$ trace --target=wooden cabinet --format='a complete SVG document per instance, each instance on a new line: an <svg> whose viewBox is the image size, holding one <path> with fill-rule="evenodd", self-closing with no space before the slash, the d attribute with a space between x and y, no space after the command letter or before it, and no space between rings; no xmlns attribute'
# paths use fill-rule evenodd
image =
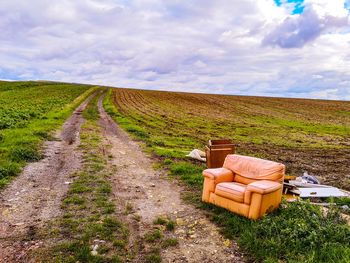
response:
<svg viewBox="0 0 350 263"><path fill-rule="evenodd" d="M206 159L207 167L210 168L215 168L222 167L225 159L228 154L234 154L235 150L234 144L233 144L231 140L225 139L222 139L218 140L209 140L209 142L205 149L206 153Z"/></svg>

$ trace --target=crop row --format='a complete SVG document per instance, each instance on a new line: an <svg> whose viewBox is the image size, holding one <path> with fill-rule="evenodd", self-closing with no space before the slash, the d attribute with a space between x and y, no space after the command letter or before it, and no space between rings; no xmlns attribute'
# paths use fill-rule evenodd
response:
<svg viewBox="0 0 350 263"><path fill-rule="evenodd" d="M345 176L350 173L349 166L344 166L343 159L350 159L350 102L343 102L272 98L194 94L124 89L113 89L113 99L120 112L130 127L126 129L138 135L142 134L142 138L157 156L165 158L169 157L184 158L185 153L195 148L203 148L209 139L220 138L231 138L237 146L237 152L282 162L286 164L288 173L298 175L305 171L324 177L326 182L349 189L350 185Z"/></svg>
<svg viewBox="0 0 350 263"><path fill-rule="evenodd" d="M251 221L214 206L204 204L200 202L203 178L201 173L205 166L199 162L183 156L194 147L203 147L205 138L226 137L234 139L238 153L252 155L278 161L286 164L288 173L298 175L306 168L311 174L322 175L327 182L350 189L350 184L346 180L350 168L346 165L350 157L350 150L346 148L339 148L339 142L347 142L340 129L339 122L345 121L343 126L349 129L348 119L344 119L336 112L345 111L343 107L350 104L340 102L338 107L330 106L325 110L320 109L325 105L329 105L334 102L313 101L295 100L295 111L290 104L293 100L288 100L269 98L253 98L173 93L163 92L116 89L109 93L112 97L106 96L104 107L119 124L135 138L145 143L143 149L153 154L156 167L163 168L171 176L181 179L186 186L183 192L184 199L199 208L205 209L211 219L217 223L225 237L233 239L248 256L249 261L268 262L349 262L350 256L349 241L349 228L336 210L330 209L329 213L323 214L319 206L314 206L307 202L283 203L280 209L256 221ZM320 124L329 128L321 131L311 129L315 123L308 120L313 114ZM314 137L328 146L311 145L307 139ZM311 112L300 115L308 106ZM284 123L278 119L280 114L285 116ZM256 139L269 140L262 143ZM304 148L298 147L298 143L303 144ZM296 136L300 142L292 140ZM242 139L238 134L245 134ZM329 113L332 117L327 117Z"/></svg>

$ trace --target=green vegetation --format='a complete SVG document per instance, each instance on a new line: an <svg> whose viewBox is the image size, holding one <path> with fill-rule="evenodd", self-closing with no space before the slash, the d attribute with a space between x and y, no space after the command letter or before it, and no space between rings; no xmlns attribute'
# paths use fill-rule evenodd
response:
<svg viewBox="0 0 350 263"><path fill-rule="evenodd" d="M159 229L157 229L152 232L148 233L144 236L144 239L148 242L154 242L162 238L163 234L162 233Z"/></svg>
<svg viewBox="0 0 350 263"><path fill-rule="evenodd" d="M342 218L337 208L333 207L326 211L307 202L283 203L278 210L257 221L251 221L208 204L203 204L200 200L203 179L201 174L204 166L185 158L184 155L194 148L202 148L209 138L231 138L242 147L240 153L275 159L274 153L266 151L266 147L278 153L278 160L289 160L289 165L300 152L299 146L310 148L318 154L328 149L336 149L342 157L348 154L346 148L348 144L350 119L344 112L348 110L350 104L346 102L335 102L304 100L202 95L132 90L115 89L110 91L104 102L105 109L118 123L136 139L144 142L145 150L153 155L159 166L168 170L169 174L182 180L187 186L188 190L184 196L186 200L207 211L214 222L218 224L226 237L237 240L241 248L252 256L253 260L268 262L350 262L350 228ZM150 254L154 260L148 262L156 262L159 251L158 247ZM154 224L164 225L165 218L155 219ZM294 156L282 156L286 149L290 149ZM333 173L338 162L334 160ZM340 162L339 167L343 167L344 163ZM336 180L345 180L340 177Z"/></svg>
<svg viewBox="0 0 350 263"><path fill-rule="evenodd" d="M0 82L0 188L7 184L11 178L19 173L26 162L37 161L42 157L40 150L42 141L52 139L52 132L63 124L64 120L69 117L73 110L91 94L95 89L90 86L82 85L45 82Z"/></svg>
<svg viewBox="0 0 350 263"><path fill-rule="evenodd" d="M115 206L112 200L110 178L114 171L107 163L106 156L103 155L105 145L102 142L100 127L96 123L96 116L98 116L97 103L98 96L95 96L90 102L83 114L87 121L82 127L81 136L81 148L83 152L84 164L83 169L72 177L73 182L71 183L67 194L62 204L63 215L54 226L54 230L51 232L56 232L56 239L59 240L55 246L46 250L40 258L44 263L46 258L50 262L124 262L131 257L126 248L129 234L127 227L119 220L115 214Z"/></svg>
<svg viewBox="0 0 350 263"><path fill-rule="evenodd" d="M143 240L145 241L144 246L145 246L144 251L144 255L143 257L145 262L151 263L155 263L163 261L160 254L162 249L165 249L174 246L178 246L178 240L170 235L175 228L175 222L167 218L159 217L153 221L154 229L149 232L145 234Z"/></svg>
<svg viewBox="0 0 350 263"><path fill-rule="evenodd" d="M123 89L110 89L108 98L104 102L105 109L120 125L136 139L145 142L145 150L164 161L188 161L185 155L194 148L202 149L209 139L222 138L231 138L237 146L236 151L241 154L265 158L286 164L288 174L295 175L300 175L306 170L311 174L322 177L326 183L350 190L350 180L347 176L350 172L350 166L344 165L345 160L350 159L350 117L344 112L349 112L350 103L343 101L328 101L293 99L229 96L150 91Z"/></svg>
<svg viewBox="0 0 350 263"><path fill-rule="evenodd" d="M276 262L280 260L288 262L349 262L350 256L350 229L349 227L336 209L332 208L326 212L322 211L321 207L312 205L307 202L297 202L293 203L283 203L280 209L272 214L267 216L260 220L255 222L232 214L219 208L209 206L205 207L212 212L213 221L222 227L222 234L229 238L238 238L239 245L244 248L257 259L269 262Z"/></svg>

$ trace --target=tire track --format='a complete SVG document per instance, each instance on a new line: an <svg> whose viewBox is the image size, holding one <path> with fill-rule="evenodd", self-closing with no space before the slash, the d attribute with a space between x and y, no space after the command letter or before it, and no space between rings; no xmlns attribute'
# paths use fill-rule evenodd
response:
<svg viewBox="0 0 350 263"><path fill-rule="evenodd" d="M31 262L27 258L28 252L41 246L41 242L35 239L40 228L46 222L60 215L60 210L61 200L68 188L69 181L69 176L80 168L81 164L81 153L77 151L77 147L80 143L79 135L81 126L84 122L82 113L91 99L96 95L96 92L88 98L75 110L70 118L66 120L61 131L57 132L55 137L60 139L58 140L44 142L44 154L45 158L37 162L28 164L21 173L0 195L0 262Z"/></svg>
<svg viewBox="0 0 350 263"><path fill-rule="evenodd" d="M117 125L105 111L102 106L103 96L101 96L98 103L101 120L100 122L107 145L110 145L110 153L113 157L111 161L116 168L116 172L113 178L113 190L117 206L122 210L124 205L128 203L132 205L132 212L126 219L131 229L130 246L137 254L133 262L143 262L144 248L148 244L136 244L142 240L143 235L153 229L153 221L159 217L167 217L177 222L177 226L173 235L179 242L178 246L169 248L162 251L162 256L163 262L201 262L205 263L214 262L245 262L239 250L238 245L234 242L224 245L225 241L218 231L217 227L207 219L203 212L183 202L180 197L182 189L175 181L169 181L159 172L155 171L152 167L152 163L141 150L138 144L131 140L127 134Z"/></svg>

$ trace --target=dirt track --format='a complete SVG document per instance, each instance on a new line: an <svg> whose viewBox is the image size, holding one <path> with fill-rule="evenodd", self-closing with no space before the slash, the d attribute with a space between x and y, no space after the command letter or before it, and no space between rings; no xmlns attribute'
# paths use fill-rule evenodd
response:
<svg viewBox="0 0 350 263"><path fill-rule="evenodd" d="M0 195L0 262L30 262L26 258L27 252L41 246L43 243L32 240L39 228L46 222L60 215L60 210L61 200L68 188L68 179L69 175L78 170L81 162L81 154L76 149L79 144L79 136L80 128L84 120L81 114L94 95L91 95L88 99L77 108L69 119L65 122L61 131L54 136L60 140L48 141L44 143L44 154L45 158L38 162L28 164L23 171Z"/></svg>
<svg viewBox="0 0 350 263"><path fill-rule="evenodd" d="M114 192L117 206L123 211L128 203L132 205L134 211L126 218L131 229L131 240L137 241L147 232L151 231L153 226L152 221L160 216L165 217L169 217L178 223L174 235L179 241L179 245L162 252L163 262L243 262L242 254L238 250L237 244L229 242L224 245L224 240L218 232L217 227L207 219L201 211L185 203L181 200L180 195L182 188L173 181L169 181L166 176L154 170L151 162L141 150L139 145L132 141L125 132L121 130L111 118L107 115L102 106L102 96L99 101L99 109L101 117L100 125L103 129L103 135L107 144L111 146L110 153L113 157L112 162L117 171L114 176L113 181ZM140 248L138 256L134 262L142 262L143 248Z"/></svg>
<svg viewBox="0 0 350 263"><path fill-rule="evenodd" d="M168 180L165 175L153 169L151 160L141 151L140 146L129 138L106 113L102 108L102 95L99 102L100 121L106 148L105 154L109 157L110 163L116 170L112 180L115 202L120 214L120 219L125 221L130 229L129 249L135 253L135 258L133 262L144 262L143 258L149 245L141 241L144 234L154 229L153 220L160 216L169 218L177 222L176 230L171 235L179 241L179 245L161 251L163 262L244 262L243 256L236 243L225 240L219 233L217 227L206 218L203 212L183 202L180 197L182 189L175 181ZM29 164L18 178L1 193L0 216L0 262L35 262L27 256L32 251L45 246L48 237L40 237L40 231L45 224L61 215L60 206L69 184L69 175L80 169L82 156L78 149L80 128L84 120L81 114L92 97L82 104L65 123L61 132L56 133L59 140L45 142L45 158L38 162ZM127 206L132 207L131 212L126 215L124 210Z"/></svg>

